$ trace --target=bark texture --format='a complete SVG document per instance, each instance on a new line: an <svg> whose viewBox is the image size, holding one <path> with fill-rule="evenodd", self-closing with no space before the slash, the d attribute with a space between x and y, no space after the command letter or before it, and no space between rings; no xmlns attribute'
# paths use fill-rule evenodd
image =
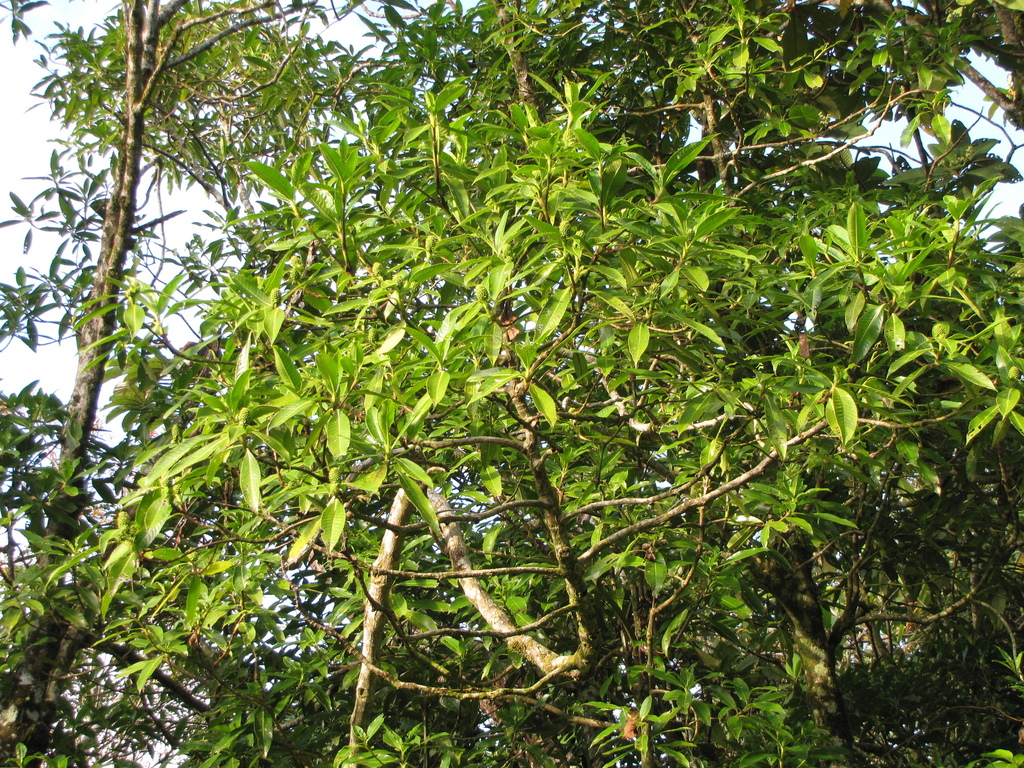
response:
<svg viewBox="0 0 1024 768"><path fill-rule="evenodd" d="M553 674L573 665L573 657L558 655L529 635L521 632L512 617L496 602L475 577L467 577L458 579L462 591L491 628L507 635L505 642L511 649L524 656L544 675ZM474 571L473 565L457 522L442 524L441 529L446 552L454 568L458 571ZM427 495L438 517L454 514L446 499L430 489Z"/></svg>
<svg viewBox="0 0 1024 768"><path fill-rule="evenodd" d="M783 609L792 624L794 649L800 659L804 673L805 693L815 724L824 729L830 734L835 745L852 751L853 739L846 708L837 680L835 650L826 633L817 588L812 571L813 553L800 542L791 542L789 554L793 561L785 565L774 559L767 560L764 571L765 584Z"/></svg>
<svg viewBox="0 0 1024 768"><path fill-rule="evenodd" d="M494 0L495 13L504 35L504 44L510 60L517 87L517 95L520 102L531 106L540 111L539 105L532 83L530 68L526 58L519 47L520 43L515 39L514 30L514 20L506 3L501 0Z"/></svg>
<svg viewBox="0 0 1024 768"><path fill-rule="evenodd" d="M71 469L77 493L52 500L45 526L45 539L56 549L73 542L81 530L81 517L88 499L85 482L100 393L111 350L126 256L133 246L132 231L135 219L144 134L147 96L155 73L160 26L170 18L158 19L159 7L155 0L125 2L123 9L126 26L126 62L124 104L125 126L114 164L113 187L105 212L100 249L89 298L84 308L85 317L78 326L78 367L61 444L60 463ZM72 670L91 633L72 625L53 610L39 618L22 650L14 679L6 686L0 708L0 758L9 759L18 743L24 744L30 755L44 755L53 748L53 735ZM44 567L52 562L49 550L37 551L37 562ZM37 756L28 763L33 767L43 765Z"/></svg>
<svg viewBox="0 0 1024 768"><path fill-rule="evenodd" d="M363 729L368 725L376 677L372 669L379 663L384 626L385 612L395 577L379 571L395 570L400 563L404 537L399 529L407 524L413 506L404 491L399 489L391 506L388 517L389 528L383 534L378 556L373 564L375 570L368 585L364 611L361 653L362 659L350 725L349 744L354 747L358 745L358 729Z"/></svg>

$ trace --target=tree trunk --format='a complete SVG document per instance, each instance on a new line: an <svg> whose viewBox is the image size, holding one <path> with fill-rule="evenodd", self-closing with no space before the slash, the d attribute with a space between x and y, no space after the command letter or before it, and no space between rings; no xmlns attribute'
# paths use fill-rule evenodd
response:
<svg viewBox="0 0 1024 768"><path fill-rule="evenodd" d="M86 481L89 461L88 448L93 434L100 393L112 345L110 339L116 328L120 290L126 256L133 246L132 229L135 219L145 123L147 93L155 70L159 27L166 20L155 1L135 0L125 3L126 49L124 112L126 123L115 162L111 195L105 212L100 250L84 321L78 327L78 367L62 438L60 462L69 469L77 493L53 500L45 527L45 538L51 545L70 547L80 532L81 516L89 502ZM0 757L10 760L18 743L25 745L29 755L44 755L53 748L53 732L70 675L91 633L68 623L52 609L38 619L35 627L28 633L14 679L6 688L0 706ZM36 553L36 562L44 568L51 563L50 547ZM42 766L42 757L31 758L28 766Z"/></svg>
<svg viewBox="0 0 1024 768"><path fill-rule="evenodd" d="M765 585L784 610L792 625L793 646L803 668L806 696L815 724L827 731L835 745L852 751L853 738L844 701L837 681L835 653L825 630L817 587L814 581L812 567L812 553L806 545L791 539L790 555L795 562L783 564L774 558L767 560L764 565Z"/></svg>

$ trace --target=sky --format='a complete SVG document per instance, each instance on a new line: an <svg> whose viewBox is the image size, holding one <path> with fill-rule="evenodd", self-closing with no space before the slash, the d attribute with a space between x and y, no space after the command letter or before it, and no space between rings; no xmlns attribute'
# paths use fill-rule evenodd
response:
<svg viewBox="0 0 1024 768"><path fill-rule="evenodd" d="M12 43L8 18L2 19L0 30L0 96L7 118L0 129L5 149L0 167L0 191L14 193L27 203L42 187L42 183L29 178L47 174L53 145L49 142L61 136L60 126L50 121L48 106L30 94L44 72L34 61L41 52L36 41L43 39L56 20L71 26L90 26L104 17L115 4L109 0L56 0L48 6L31 11L27 19L34 37ZM69 396L75 372L74 348L71 343L43 345L34 353L18 340L0 347L0 392L18 390L37 379L43 388L65 399ZM46 270L60 239L35 234L29 254L23 252L25 226L0 227L0 280L9 282L18 266ZM175 221L180 242L187 240L189 226L203 207L202 200L194 196L165 202L165 210L191 209ZM1001 185L998 214L1014 216L1024 197L1024 185ZM361 47L362 26L353 15L330 31L332 38ZM16 218L6 193L0 197L0 221ZM977 109L984 109L985 105L969 86L962 97ZM997 85L1005 84L1005 76L982 63L978 67L990 75ZM898 130L890 137L876 134L872 143L899 143ZM1018 142L1024 143L1024 137L1018 132ZM961 118L970 125L970 116ZM972 130L972 137L983 135Z"/></svg>
<svg viewBox="0 0 1024 768"><path fill-rule="evenodd" d="M10 206L9 193L13 192L27 203L42 186L40 182L25 181L29 177L43 175L47 172L52 149L49 140L59 135L59 126L51 123L48 107L29 95L44 71L32 60L39 56L39 46L32 40L20 39L16 44L12 42L8 17L4 18L0 30L0 70L5 74L0 80L0 104L4 104L6 117L2 129L4 150L0 173L0 222L17 218ZM74 374L73 358L69 363L70 350L59 350L54 346L43 347L34 355L22 342L14 341L5 348L0 347L0 391L18 390L35 379L45 380L45 387L66 398L70 392ZM28 256L22 252L26 226L12 226L0 229L0 280L8 282L17 266L31 267L45 265L47 245L51 253L55 246L39 240ZM101 5L93 0L77 0L30 12L28 22L35 34L51 28L54 18L70 24L89 24L109 3Z"/></svg>

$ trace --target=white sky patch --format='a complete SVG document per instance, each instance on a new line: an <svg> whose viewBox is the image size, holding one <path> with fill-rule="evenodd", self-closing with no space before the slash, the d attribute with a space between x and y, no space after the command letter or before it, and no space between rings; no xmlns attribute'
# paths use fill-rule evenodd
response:
<svg viewBox="0 0 1024 768"><path fill-rule="evenodd" d="M29 178L47 175L54 146L49 142L63 135L59 124L51 121L49 106L31 95L31 90L46 73L36 62L42 51L36 41L50 32L55 21L73 26L90 25L104 16L109 3L86 0L80 2L58 2L29 12L26 20L33 33L33 38L20 38L16 44L11 39L9 18L5 18L0 33L0 70L5 74L0 80L0 101L5 107L6 116L2 129L4 151L0 171L0 185L5 193L0 201L0 222L16 218L10 207L9 193L17 194L26 203L46 187L46 182ZM61 347L51 344L42 346L34 353L21 341L12 341L0 350L0 391L16 391L33 381L40 380L44 389L52 391L65 400L70 394L75 372L74 351L66 344ZM46 270L61 238L33 233L33 247L27 255L23 249L27 227L16 225L0 229L0 281L11 282L17 268Z"/></svg>

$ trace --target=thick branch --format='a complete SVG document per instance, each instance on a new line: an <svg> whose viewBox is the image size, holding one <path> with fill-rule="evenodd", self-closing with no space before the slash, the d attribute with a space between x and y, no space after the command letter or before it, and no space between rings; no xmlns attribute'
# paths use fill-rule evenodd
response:
<svg viewBox="0 0 1024 768"><path fill-rule="evenodd" d="M573 715L545 702L526 696L517 695L508 697L516 699L532 706L538 707L549 713L565 720L571 723L588 727L601 729L618 726L619 723L612 721L597 720L592 718L587 718Z"/></svg>
<svg viewBox="0 0 1024 768"><path fill-rule="evenodd" d="M965 61L959 66L966 77L973 83L990 99L1003 110L1006 115L1020 128L1024 124L1024 119L1013 100L1007 97L1005 93L972 66Z"/></svg>
<svg viewBox="0 0 1024 768"><path fill-rule="evenodd" d="M484 578L497 575L525 574L529 573L557 577L563 575L559 569L546 566L513 566L500 568L447 571L443 572L398 570L371 566L370 570L374 575L379 574L393 577L423 579L443 579Z"/></svg>
<svg viewBox="0 0 1024 768"><path fill-rule="evenodd" d="M196 697L194 693L184 686L180 681L158 668L149 677L157 682L180 702L195 712L202 713L209 711L209 704ZM107 641L98 645L95 649L117 658L130 665L146 659L140 652L117 643Z"/></svg>
<svg viewBox="0 0 1024 768"><path fill-rule="evenodd" d="M178 12L187 4L188 0L171 0L160 9L156 23L156 27L158 31L164 27L177 12Z"/></svg>
<svg viewBox="0 0 1024 768"><path fill-rule="evenodd" d="M495 445L510 448L521 452L525 449L522 442L506 438L491 436L473 436L469 437L440 440L417 440L415 445L437 450L474 445Z"/></svg>
<svg viewBox="0 0 1024 768"><path fill-rule="evenodd" d="M83 480L107 362L112 348L111 338L115 330L118 299L126 255L132 246L131 228L134 224L144 125L145 105L141 97L145 87L146 9L143 0L125 3L126 57L124 112L126 122L112 176L113 190L104 218L100 249L93 276L90 301L84 306L85 318L78 323L78 367L68 409L68 417L61 438L61 462L69 471L78 492L51 500L44 533L50 541L72 541L76 537L87 496ZM31 754L46 754L51 748L53 729L68 676L89 634L50 612L41 617L27 639L23 657L14 676L17 681L0 705L11 727L4 729L2 748L22 742ZM37 553L37 564L46 567L51 556L45 551ZM37 759L28 764L41 765Z"/></svg>
<svg viewBox="0 0 1024 768"><path fill-rule="evenodd" d="M1012 100L1001 90L971 65L965 58L961 57L956 67L989 98L996 104L1013 123L1019 127L1024 126L1024 115L1019 105ZM1006 9L997 1L992 3L996 10L996 15L1005 44L1012 47L1020 45L1020 39ZM904 21L909 25L921 28L924 36L932 41L936 41L937 36L925 28L926 23L934 23L935 19L920 15L913 11L901 10L904 14ZM889 14L897 14L897 8L888 0L871 0L872 4ZM1011 74L1017 75L1016 70L1010 70Z"/></svg>
<svg viewBox="0 0 1024 768"><path fill-rule="evenodd" d="M972 603L997 569L999 559L994 559L986 570L975 582L970 590L965 595L942 610L932 614L923 615L911 613L891 613L882 611L866 614L856 619L855 625L867 625L874 622L889 621L918 624L927 626L946 618L962 610Z"/></svg>
<svg viewBox="0 0 1024 768"><path fill-rule="evenodd" d="M864 133L837 145L829 152L799 162L791 166L764 176L750 183L739 192L736 196L742 196L764 182L787 175L803 167L810 167L828 160L847 151L865 139L871 137L881 126L884 122L880 118L875 125Z"/></svg>
<svg viewBox="0 0 1024 768"><path fill-rule="evenodd" d="M486 630L463 628L439 628L405 636L406 641L416 641L433 637L451 636L456 637L487 637L506 638L511 633L492 630ZM555 618L571 610L571 606L562 606L551 611L535 621L528 624L516 627L511 634L519 634L546 626Z"/></svg>
<svg viewBox="0 0 1024 768"><path fill-rule="evenodd" d="M406 525L413 506L403 490L399 490L394 498L387 521L396 527L385 530L381 542L379 553L374 563L374 573L370 580L364 612L361 654L362 661L356 688L355 702L350 720L350 746L358 746L357 729L365 728L369 720L369 708L372 702L373 689L375 678L374 669L379 658L384 626L384 613L382 608L387 604L394 577L383 572L392 569L400 561L404 539L400 527Z"/></svg>
<svg viewBox="0 0 1024 768"><path fill-rule="evenodd" d="M838 682L834 647L829 643L822 616L822 606L814 577L809 549L798 535L790 537L790 549L797 563L780 563L775 558L767 557L764 566L764 584L782 607L791 622L793 648L802 663L806 694L814 722L829 733L835 745L851 750L854 741L843 696Z"/></svg>
<svg viewBox="0 0 1024 768"><path fill-rule="evenodd" d="M531 106L540 111L539 105L534 92L531 80L530 69L525 57L511 34L512 19L503 0L494 0L495 12L505 38L505 47L508 53L516 81L519 100L523 103Z"/></svg>
<svg viewBox="0 0 1024 768"><path fill-rule="evenodd" d="M579 645L574 662L581 670L587 668L594 651L594 638L598 636L597 614L587 591L581 568L565 526L565 522L561 510L561 494L553 485L545 463L545 452L541 450L536 434L532 428L525 430L524 445L539 497L545 502L543 517L557 562L562 571L570 604L575 607ZM519 417L525 424L536 424L540 417L529 409L525 396L528 387L525 382L519 381L509 385L508 393Z"/></svg>
<svg viewBox="0 0 1024 768"><path fill-rule="evenodd" d="M79 361L75 383L68 407L69 415L63 438L62 462L79 464L84 459L98 408L98 400L111 347L109 339L115 328L118 299L125 258L132 244L131 231L134 223L144 127L145 105L138 100L144 88L142 67L144 50L145 16L143 4L139 1L132 4L126 14L130 27L128 31L125 109L126 125L114 174L114 184L104 220L100 251L94 275L87 318L78 326ZM69 538L74 530L51 522L48 533Z"/></svg>
<svg viewBox="0 0 1024 768"><path fill-rule="evenodd" d="M461 589L489 626L507 636L506 643L510 648L524 656L545 675L560 672L573 662L573 657L558 655L528 635L522 633L508 613L493 599L476 578L467 576L458 579ZM456 570L462 572L474 571L461 531L456 523L446 523L441 528L446 552ZM451 514L452 510L446 499L432 489L427 489L428 498L438 516Z"/></svg>

